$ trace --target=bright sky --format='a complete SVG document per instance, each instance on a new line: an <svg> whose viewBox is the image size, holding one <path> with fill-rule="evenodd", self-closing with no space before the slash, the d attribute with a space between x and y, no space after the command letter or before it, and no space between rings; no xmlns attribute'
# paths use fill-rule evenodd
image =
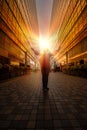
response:
<svg viewBox="0 0 87 130"><path fill-rule="evenodd" d="M39 25L39 30L41 35L45 36L47 33L50 25L50 21L52 8L53 0L36 0L37 14Z"/></svg>

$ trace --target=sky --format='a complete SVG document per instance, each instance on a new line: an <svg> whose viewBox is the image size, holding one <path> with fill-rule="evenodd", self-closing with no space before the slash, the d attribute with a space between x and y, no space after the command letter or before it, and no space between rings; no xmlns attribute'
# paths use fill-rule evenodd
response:
<svg viewBox="0 0 87 130"><path fill-rule="evenodd" d="M51 14L52 8L53 0L36 0L37 16L38 18L39 27L39 31L42 36L48 35L47 34L50 24Z"/></svg>

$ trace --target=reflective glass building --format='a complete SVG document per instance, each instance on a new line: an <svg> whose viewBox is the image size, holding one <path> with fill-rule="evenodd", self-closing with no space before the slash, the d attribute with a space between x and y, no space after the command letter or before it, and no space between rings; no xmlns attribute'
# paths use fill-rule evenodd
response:
<svg viewBox="0 0 87 130"><path fill-rule="evenodd" d="M39 32L38 27L37 15L36 8L36 1L34 0L0 0L0 63L4 64L8 63L13 64L29 64L30 60L30 59L34 61L35 59L32 53L31 54L30 46L30 42L29 44L30 39L31 39L38 36Z"/></svg>
<svg viewBox="0 0 87 130"><path fill-rule="evenodd" d="M57 53L56 58L59 63L63 65L68 64L74 64L74 65L83 63L87 63L87 0L53 0L53 5L51 21L50 28L50 33L51 37L52 35L57 33L58 38L57 43L58 49Z"/></svg>

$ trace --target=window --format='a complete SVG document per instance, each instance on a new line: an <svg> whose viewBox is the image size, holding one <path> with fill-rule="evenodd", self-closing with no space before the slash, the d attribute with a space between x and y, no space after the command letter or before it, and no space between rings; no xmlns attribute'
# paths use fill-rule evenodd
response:
<svg viewBox="0 0 87 130"><path fill-rule="evenodd" d="M1 12L2 16L7 23L8 18L8 14L9 8L5 0L3 0L3 4L2 11Z"/></svg>
<svg viewBox="0 0 87 130"><path fill-rule="evenodd" d="M3 4L3 0L0 0L0 12L1 14Z"/></svg>

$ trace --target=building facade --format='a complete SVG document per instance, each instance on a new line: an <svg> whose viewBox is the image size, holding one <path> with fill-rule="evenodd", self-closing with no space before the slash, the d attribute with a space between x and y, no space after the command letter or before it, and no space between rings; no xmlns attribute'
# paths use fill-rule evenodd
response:
<svg viewBox="0 0 87 130"><path fill-rule="evenodd" d="M23 65L31 63L30 62L30 58L33 61L35 61L35 56L34 58L32 53L31 52L30 41L35 34L35 36L37 35L38 37L39 31L38 26L37 15L36 8L36 4L35 0L0 0L0 63L5 64L18 64L16 65L25 64Z"/></svg>
<svg viewBox="0 0 87 130"><path fill-rule="evenodd" d="M63 65L74 64L81 64L81 63L85 64L86 63L87 65L87 0L54 0L53 3L53 7L51 20L50 29L50 35L52 35L57 32L58 32L58 39L57 44L58 48L57 55L55 57L58 62Z"/></svg>

